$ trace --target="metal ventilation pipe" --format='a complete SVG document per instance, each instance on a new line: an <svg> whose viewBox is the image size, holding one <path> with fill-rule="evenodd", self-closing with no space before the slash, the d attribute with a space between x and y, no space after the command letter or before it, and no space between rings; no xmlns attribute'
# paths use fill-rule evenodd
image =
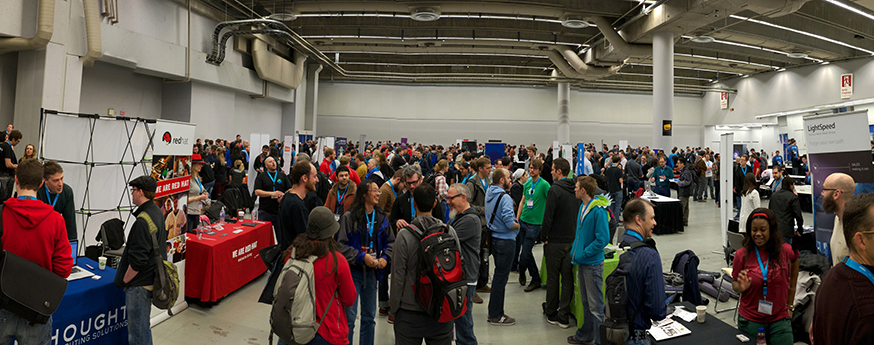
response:
<svg viewBox="0 0 874 345"><path fill-rule="evenodd" d="M51 38L53 33L53 29L55 2L54 0L40 0L38 6L37 31L35 35L31 38L0 38L0 54L16 51L29 50L41 48L47 45Z"/></svg>
<svg viewBox="0 0 874 345"><path fill-rule="evenodd" d="M605 18L598 16L592 16L587 18L595 24L606 39L620 55L624 55L630 57L644 57L652 55L652 45L635 44L629 43L622 38L619 34Z"/></svg>
<svg viewBox="0 0 874 345"><path fill-rule="evenodd" d="M81 57L80 59L85 67L89 67L93 66L94 62L102 56L102 48L100 22L100 18L98 0L83 0L83 4L85 16L87 43L88 49L86 55Z"/></svg>
<svg viewBox="0 0 874 345"><path fill-rule="evenodd" d="M570 78L592 80L602 78L617 73L622 66L602 67L597 67L586 64L572 49L566 47L555 50L550 50L547 54L551 61L561 73Z"/></svg>
<svg viewBox="0 0 874 345"><path fill-rule="evenodd" d="M256 71L261 79L271 82L290 89L297 89L301 82L304 71L306 56L300 53L294 52L296 62L292 62L268 50L268 43L262 40L257 38L252 40L252 46L251 50L253 62Z"/></svg>

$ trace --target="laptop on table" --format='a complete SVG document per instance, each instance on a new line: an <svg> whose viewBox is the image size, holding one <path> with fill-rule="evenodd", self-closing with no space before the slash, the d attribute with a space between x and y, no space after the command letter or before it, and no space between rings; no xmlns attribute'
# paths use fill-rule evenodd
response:
<svg viewBox="0 0 874 345"><path fill-rule="evenodd" d="M74 265L72 268L70 276L66 278L68 281L72 281L90 277L95 275L91 272L78 266L77 267L78 255L78 240L74 240L70 241Z"/></svg>

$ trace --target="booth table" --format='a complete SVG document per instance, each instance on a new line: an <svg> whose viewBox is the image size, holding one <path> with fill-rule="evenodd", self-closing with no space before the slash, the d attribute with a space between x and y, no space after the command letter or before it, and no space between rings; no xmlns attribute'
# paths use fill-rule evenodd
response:
<svg viewBox="0 0 874 345"><path fill-rule="evenodd" d="M101 277L100 279L84 278L69 282L63 298L52 318L52 335L57 337L56 344L128 344L127 316L124 290L113 283L117 271L108 266L103 270L98 270L98 263L86 257L79 257L78 266ZM90 270L86 265L96 268Z"/></svg>
<svg viewBox="0 0 874 345"><path fill-rule="evenodd" d="M700 324L694 319L690 322L686 322L676 317L672 319L678 322L687 328L692 332L690 334L670 339L666 339L659 342L657 344L684 345L713 344L742 344L735 336L742 333L739 330L710 314L706 314L705 322ZM685 306L685 309L695 313L695 306L689 302L685 301L683 302L670 304L676 307ZM746 344L755 344L755 337L751 337L750 341ZM649 336L651 344L656 344L652 336Z"/></svg>
<svg viewBox="0 0 874 345"><path fill-rule="evenodd" d="M267 269L260 256L259 251L274 244L274 235L270 222L245 220L258 224L254 227L244 226L240 222L233 224L229 223L223 224L223 230L210 229L218 233L213 235L204 233L199 241L196 234L187 234L187 247L185 277L185 296L198 299L204 302L215 302L263 274Z"/></svg>
<svg viewBox="0 0 874 345"><path fill-rule="evenodd" d="M574 294L570 306L570 312L575 317L577 324L577 329L583 326L584 309L580 295L578 271L577 265L573 265ZM607 276L617 268L621 251L616 251L611 259L605 259L602 278L606 281ZM545 259L545 255L541 263L540 274L541 284L546 287L547 280L547 276ZM606 284L602 283L602 296L605 292Z"/></svg>
<svg viewBox="0 0 874 345"><path fill-rule="evenodd" d="M642 196L641 198L650 201L653 205L657 225L654 229L653 233L658 235L667 234L671 234L684 231L683 222L683 214L682 205L679 199L670 198L659 195L657 196Z"/></svg>

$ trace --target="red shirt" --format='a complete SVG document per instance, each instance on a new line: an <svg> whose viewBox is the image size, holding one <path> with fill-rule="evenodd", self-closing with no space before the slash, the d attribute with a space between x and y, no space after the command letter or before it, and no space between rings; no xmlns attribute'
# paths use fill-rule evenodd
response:
<svg viewBox="0 0 874 345"><path fill-rule="evenodd" d="M6 200L3 212L3 225L2 245L4 249L21 257L36 263L60 276L65 278L70 275L73 263L70 243L67 234L65 222L62 216L49 205L37 200L11 198Z"/></svg>
<svg viewBox="0 0 874 345"><path fill-rule="evenodd" d="M333 172L331 168L332 161L327 158L326 157L320 165L320 171L324 173L326 175L330 176Z"/></svg>
<svg viewBox="0 0 874 345"><path fill-rule="evenodd" d="M348 307L353 305L357 297L356 291L348 263L340 252L333 252L336 256L337 268L335 272L334 267L334 260L331 254L321 257L314 262L314 268L316 299L315 303L317 318L321 317L335 292L337 293L332 305L320 327L318 332L328 343L336 345L345 345L349 343L348 336L348 325L344 306Z"/></svg>
<svg viewBox="0 0 874 345"><path fill-rule="evenodd" d="M349 178L356 186L361 183L361 178L357 175L356 171L347 166L350 170L350 176ZM335 183L339 182L338 181L336 175L336 170L335 172L329 175L329 179L330 179Z"/></svg>
<svg viewBox="0 0 874 345"><path fill-rule="evenodd" d="M748 270L748 276L751 280L750 288L741 295L739 315L751 321L761 323L770 323L789 317L787 308L789 283L791 276L790 269L793 261L797 260L798 256L789 244L782 244L779 268L774 261L770 261L767 266L768 276L768 296L763 296L763 286L762 272L755 253L748 255L745 247L737 250L733 263L732 279L737 279L739 273L744 269ZM773 303L772 314L768 315L758 312L759 301L763 299ZM759 249L763 266L769 259L767 253Z"/></svg>

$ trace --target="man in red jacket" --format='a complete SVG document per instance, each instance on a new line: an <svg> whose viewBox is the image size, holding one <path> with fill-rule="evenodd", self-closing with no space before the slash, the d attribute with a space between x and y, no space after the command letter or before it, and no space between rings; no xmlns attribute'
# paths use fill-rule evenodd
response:
<svg viewBox="0 0 874 345"><path fill-rule="evenodd" d="M73 263L70 244L68 239L64 220L59 213L53 211L51 206L37 200L36 195L43 182L43 166L36 160L26 160L20 163L16 171L15 180L19 197L6 200L3 215L2 247L9 252L36 263L60 276L65 278L70 275ZM5 309L0 309L0 320L4 320L0 329L0 343L6 344L15 339L21 344L47 344L51 342L52 318L44 325L37 324L31 325L25 320Z"/></svg>

